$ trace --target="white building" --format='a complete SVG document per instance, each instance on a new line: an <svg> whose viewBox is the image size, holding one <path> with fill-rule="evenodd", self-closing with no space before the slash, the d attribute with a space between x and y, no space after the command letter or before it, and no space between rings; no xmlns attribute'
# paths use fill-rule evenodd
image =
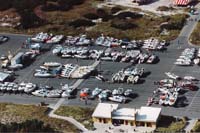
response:
<svg viewBox="0 0 200 133"><path fill-rule="evenodd" d="M140 109L130 108L120 108L119 109L118 104L100 103L99 103L96 108L92 115L93 121L99 123L110 123L119 125L120 124L135 126L140 126L156 128L157 123L161 113L161 108L147 107L141 107Z"/></svg>

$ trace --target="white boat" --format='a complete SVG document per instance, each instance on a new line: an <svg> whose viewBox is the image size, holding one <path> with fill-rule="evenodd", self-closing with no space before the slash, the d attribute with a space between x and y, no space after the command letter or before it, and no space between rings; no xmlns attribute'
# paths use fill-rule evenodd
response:
<svg viewBox="0 0 200 133"><path fill-rule="evenodd" d="M49 98L60 98L61 96L62 90L54 89L56 90L52 90L48 92L46 96Z"/></svg>
<svg viewBox="0 0 200 133"><path fill-rule="evenodd" d="M64 49L63 48L61 45L57 45L52 51L53 54L58 54L62 52L60 51Z"/></svg>
<svg viewBox="0 0 200 133"><path fill-rule="evenodd" d="M26 83L22 82L19 84L18 91L20 92L24 92L26 85Z"/></svg>
<svg viewBox="0 0 200 133"><path fill-rule="evenodd" d="M33 92L36 88L37 87L36 84L30 83L26 83L26 85L24 91L25 93L29 93Z"/></svg>
<svg viewBox="0 0 200 133"><path fill-rule="evenodd" d="M114 96L107 98L110 100L114 102L125 103L127 100L127 98L123 96L118 95L114 95Z"/></svg>
<svg viewBox="0 0 200 133"><path fill-rule="evenodd" d="M89 57L86 55L74 55L74 57L82 59L87 59Z"/></svg>
<svg viewBox="0 0 200 133"><path fill-rule="evenodd" d="M124 89L122 88L117 88L119 89L114 89L112 93L112 95L122 95L124 91Z"/></svg>
<svg viewBox="0 0 200 133"><path fill-rule="evenodd" d="M190 76L184 76L183 78L184 80L195 81L199 79L194 78L196 77Z"/></svg>
<svg viewBox="0 0 200 133"><path fill-rule="evenodd" d="M169 72L165 72L165 73L168 77L176 80L180 79L181 78L173 73Z"/></svg>
<svg viewBox="0 0 200 133"><path fill-rule="evenodd" d="M128 89L124 91L124 96L128 97L132 95L133 95L133 90L132 89Z"/></svg>
<svg viewBox="0 0 200 133"><path fill-rule="evenodd" d="M33 95L41 97L46 97L48 92L50 92L48 90L44 89L39 89L41 90L37 90L31 93L33 94Z"/></svg>
<svg viewBox="0 0 200 133"><path fill-rule="evenodd" d="M34 76L37 77L43 78L54 77L54 75L52 75L52 74L45 71L42 71L34 73Z"/></svg>
<svg viewBox="0 0 200 133"><path fill-rule="evenodd" d="M69 54L62 54L62 56L60 57L65 58L71 58L73 56Z"/></svg>
<svg viewBox="0 0 200 133"><path fill-rule="evenodd" d="M7 67L12 70L20 69L24 66L21 64L14 64L16 65L11 65Z"/></svg>
<svg viewBox="0 0 200 133"><path fill-rule="evenodd" d="M92 98L94 98L102 92L102 89L101 89L97 87L92 91Z"/></svg>
<svg viewBox="0 0 200 133"><path fill-rule="evenodd" d="M156 55L152 55L148 58L147 63L153 64L151 63L154 63L156 61L157 57Z"/></svg>
<svg viewBox="0 0 200 133"><path fill-rule="evenodd" d="M45 62L43 65L47 67L57 67L63 65L61 63L55 62Z"/></svg>
<svg viewBox="0 0 200 133"><path fill-rule="evenodd" d="M198 58L196 59L194 59L194 64L198 65L200 63L200 59Z"/></svg>

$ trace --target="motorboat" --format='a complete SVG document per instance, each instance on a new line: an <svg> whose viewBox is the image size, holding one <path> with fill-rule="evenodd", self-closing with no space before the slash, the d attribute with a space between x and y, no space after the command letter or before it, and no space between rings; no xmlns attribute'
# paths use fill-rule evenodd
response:
<svg viewBox="0 0 200 133"><path fill-rule="evenodd" d="M128 89L126 90L125 90L123 94L124 94L125 97L128 97L133 95L133 90L132 89Z"/></svg>
<svg viewBox="0 0 200 133"><path fill-rule="evenodd" d="M61 97L62 90L56 89L54 90L49 91L46 95L48 98L57 98Z"/></svg>
<svg viewBox="0 0 200 133"><path fill-rule="evenodd" d="M139 82L140 77L137 75L136 76L130 75L132 76L128 76L127 81L128 85L130 83L135 84Z"/></svg>
<svg viewBox="0 0 200 133"><path fill-rule="evenodd" d="M200 59L198 58L196 59L194 59L194 64L199 65L200 61Z"/></svg>
<svg viewBox="0 0 200 133"><path fill-rule="evenodd" d="M61 90L63 90L62 95L61 93L61 97L69 97L67 98L72 97L72 93L74 92L75 88L72 86L68 86L68 84L66 84L62 86Z"/></svg>
<svg viewBox="0 0 200 133"><path fill-rule="evenodd" d="M80 98L86 98L90 95L91 91L89 88L83 88L82 90L81 88L80 94Z"/></svg>
<svg viewBox="0 0 200 133"><path fill-rule="evenodd" d="M62 64L57 62L45 62L43 65L46 67L57 67L62 66Z"/></svg>
<svg viewBox="0 0 200 133"><path fill-rule="evenodd" d="M94 98L98 96L102 91L103 90L97 87L92 91L91 97Z"/></svg>
<svg viewBox="0 0 200 133"><path fill-rule="evenodd" d="M112 61L112 57L101 57L101 60L108 61Z"/></svg>
<svg viewBox="0 0 200 133"><path fill-rule="evenodd" d="M46 71L42 71L34 73L35 78L36 77L45 78L56 77L50 73Z"/></svg>
<svg viewBox="0 0 200 133"><path fill-rule="evenodd" d="M6 88L7 93L8 92L11 92L13 88L14 84L15 83L9 82L8 83L8 84Z"/></svg>
<svg viewBox="0 0 200 133"><path fill-rule="evenodd" d="M109 90L103 90L98 96L99 100L102 101L107 100L110 95L111 95L111 91Z"/></svg>
<svg viewBox="0 0 200 133"><path fill-rule="evenodd" d="M9 37L1 35L0 36L0 43L4 43L4 42L8 41Z"/></svg>
<svg viewBox="0 0 200 133"><path fill-rule="evenodd" d="M156 55L152 55L148 58L147 63L151 63L149 64L155 63L158 58Z"/></svg>
<svg viewBox="0 0 200 133"><path fill-rule="evenodd" d="M105 39L106 38L102 35L96 39L95 44L98 45L102 45L104 43Z"/></svg>
<svg viewBox="0 0 200 133"><path fill-rule="evenodd" d="M117 88L119 89L115 89L112 91L112 95L122 95L124 91L124 89L122 88Z"/></svg>
<svg viewBox="0 0 200 133"><path fill-rule="evenodd" d="M179 80L181 78L173 73L169 72L165 72L165 73L168 77L172 79Z"/></svg>
<svg viewBox="0 0 200 133"><path fill-rule="evenodd" d="M91 44L91 40L86 38L88 37L85 35L81 35L75 44L75 45L80 46L86 46Z"/></svg>
<svg viewBox="0 0 200 133"><path fill-rule="evenodd" d="M23 65L21 64L16 64L8 66L8 69L15 70L23 68Z"/></svg>
<svg viewBox="0 0 200 133"><path fill-rule="evenodd" d="M25 93L29 93L33 92L36 88L37 87L36 84L30 83L26 83L26 85L24 91Z"/></svg>
<svg viewBox="0 0 200 133"><path fill-rule="evenodd" d="M24 92L26 85L26 83L22 82L19 84L18 91L20 92Z"/></svg>
<svg viewBox="0 0 200 133"><path fill-rule="evenodd" d="M62 54L61 57L64 58L69 58L74 57L72 55L68 54Z"/></svg>
<svg viewBox="0 0 200 133"><path fill-rule="evenodd" d="M61 41L64 37L64 35L56 35L54 36L45 42L48 44L54 44L62 42Z"/></svg>
<svg viewBox="0 0 200 133"><path fill-rule="evenodd" d="M196 77L190 76L184 76L183 79L186 80L193 81L197 81L199 79L194 78Z"/></svg>
<svg viewBox="0 0 200 133"><path fill-rule="evenodd" d="M12 87L12 92L16 93L18 90L18 86L19 88L18 84L14 84L13 89Z"/></svg>
<svg viewBox="0 0 200 133"><path fill-rule="evenodd" d="M38 89L40 90L33 91L32 94L36 96L42 97L46 97L49 92L48 90L44 89Z"/></svg>
<svg viewBox="0 0 200 133"><path fill-rule="evenodd" d="M95 76L95 78L101 81L105 81L105 77L104 79L103 75L97 74L99 75Z"/></svg>
<svg viewBox="0 0 200 133"><path fill-rule="evenodd" d="M61 45L57 45L52 51L52 53L56 55L62 52L60 51L64 49L63 48Z"/></svg>
<svg viewBox="0 0 200 133"><path fill-rule="evenodd" d="M127 100L127 98L123 96L119 95L115 95L113 96L108 98L109 100L114 102L125 103Z"/></svg>
<svg viewBox="0 0 200 133"><path fill-rule="evenodd" d="M41 32L35 35L35 36L31 38L32 41L37 42L45 42L45 40L47 40L50 36L46 33Z"/></svg>

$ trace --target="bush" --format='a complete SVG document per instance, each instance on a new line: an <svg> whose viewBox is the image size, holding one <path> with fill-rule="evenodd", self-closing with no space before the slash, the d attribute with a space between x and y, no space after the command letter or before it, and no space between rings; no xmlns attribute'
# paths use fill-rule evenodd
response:
<svg viewBox="0 0 200 133"><path fill-rule="evenodd" d="M59 6L57 4L53 3L48 3L48 2L42 6L42 10L45 11L55 11L59 9Z"/></svg>
<svg viewBox="0 0 200 133"><path fill-rule="evenodd" d="M12 0L6 0L6 3L5 0L0 0L0 4L1 2L0 7L0 11L6 10L12 7Z"/></svg>
<svg viewBox="0 0 200 133"><path fill-rule="evenodd" d="M109 15L108 14L104 9L100 8L99 7L96 11L97 15L102 18L105 16Z"/></svg>
<svg viewBox="0 0 200 133"><path fill-rule="evenodd" d="M193 128L192 131L195 132L200 132L200 122L197 122Z"/></svg>
<svg viewBox="0 0 200 133"><path fill-rule="evenodd" d="M45 4L45 0L13 0L12 3L12 7L17 9L18 11L22 11L26 9L31 10L33 10L36 6Z"/></svg>
<svg viewBox="0 0 200 133"><path fill-rule="evenodd" d="M48 125L44 125L44 122L36 120L36 119L32 120L26 120L25 122L19 123L14 122L9 124L7 124L5 125L0 123L0 132L56 132Z"/></svg>
<svg viewBox="0 0 200 133"><path fill-rule="evenodd" d="M163 25L160 27L161 29L174 30L181 30L185 23L187 15L186 17L186 15L182 15L178 14L180 15L175 15L170 18L167 24Z"/></svg>
<svg viewBox="0 0 200 133"><path fill-rule="evenodd" d="M116 17L120 19L126 19L127 17L132 18L136 18L134 19L139 18L141 18L143 15L137 13L129 12L121 12L123 13L119 13L119 14L114 17Z"/></svg>
<svg viewBox="0 0 200 133"><path fill-rule="evenodd" d="M82 16L86 17L85 18L93 20L96 19L98 19L100 17L96 14L92 13L88 13Z"/></svg>
<svg viewBox="0 0 200 133"><path fill-rule="evenodd" d="M116 29L126 30L131 29L137 27L137 25L133 24L132 23L120 20L115 20L111 22L111 27L118 28Z"/></svg>
<svg viewBox="0 0 200 133"><path fill-rule="evenodd" d="M33 27L42 25L44 22L45 21L41 20L38 16L36 16L34 12L30 10L25 10L22 12L20 12L21 19L20 22L21 20L21 25L22 27L21 28L25 29Z"/></svg>
<svg viewBox="0 0 200 133"><path fill-rule="evenodd" d="M62 10L68 10L74 6L74 5L78 5L83 3L85 1L83 0L58 0L59 9Z"/></svg>
<svg viewBox="0 0 200 133"><path fill-rule="evenodd" d="M73 26L75 28L80 27L93 26L95 25L95 23L89 20L83 19L79 19L75 20L69 23L69 26Z"/></svg>
<svg viewBox="0 0 200 133"><path fill-rule="evenodd" d="M111 14L114 14L122 10L120 7L114 6L116 7L112 7L111 10Z"/></svg>
<svg viewBox="0 0 200 133"><path fill-rule="evenodd" d="M163 6L159 6L157 9L157 11L167 11L174 10L174 8L172 7Z"/></svg>

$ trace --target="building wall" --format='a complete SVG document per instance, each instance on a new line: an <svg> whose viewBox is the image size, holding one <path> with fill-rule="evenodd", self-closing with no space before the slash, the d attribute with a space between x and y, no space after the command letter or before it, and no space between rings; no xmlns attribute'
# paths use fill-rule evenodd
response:
<svg viewBox="0 0 200 133"><path fill-rule="evenodd" d="M106 124L111 123L112 123L112 122L111 118L101 118L93 117L92 120L93 118L93 122L102 123Z"/></svg>
<svg viewBox="0 0 200 133"><path fill-rule="evenodd" d="M122 122L123 125L128 125L137 127L138 126L145 127L149 127L156 128L157 126L156 127L156 122L144 122L140 121L140 122L132 120L123 120L123 124ZM94 117L92 118L94 123L110 124L112 124L112 121L114 121L110 118L100 118Z"/></svg>
<svg viewBox="0 0 200 133"><path fill-rule="evenodd" d="M141 122L136 122L136 126L150 127L155 128L156 128L156 123L154 122L147 122L143 121L145 122L139 121Z"/></svg>

